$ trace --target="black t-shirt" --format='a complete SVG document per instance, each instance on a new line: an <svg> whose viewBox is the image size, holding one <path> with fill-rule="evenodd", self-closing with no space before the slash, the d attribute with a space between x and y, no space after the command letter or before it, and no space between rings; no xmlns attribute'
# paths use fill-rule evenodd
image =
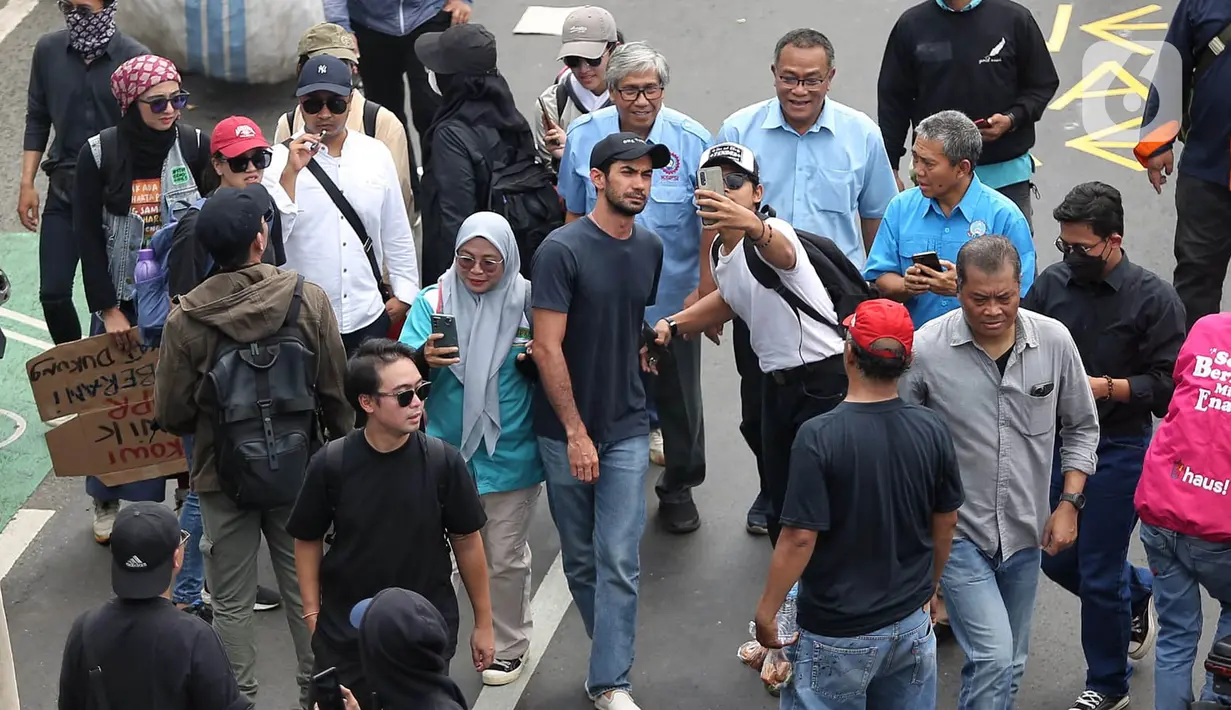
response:
<svg viewBox="0 0 1231 710"><path fill-rule="evenodd" d="M554 231L535 252L532 275L534 308L567 313L567 328L562 347L571 381L575 404L590 438L596 442L612 442L649 433L639 359L645 308L654 304L662 265L663 245L657 234L636 225L629 239L612 238L587 216ZM535 389L534 428L536 435L564 441L566 433L542 387Z"/></svg>
<svg viewBox="0 0 1231 710"><path fill-rule="evenodd" d="M246 710L253 707L241 694L221 641L211 626L196 616L179 611L168 599L160 598L138 601L114 599L97 610L78 617L71 628L65 647L60 678L59 710L86 710L93 707L83 636L84 619L93 614L88 636L94 662L100 666L109 706L117 710Z"/></svg>
<svg viewBox="0 0 1231 710"><path fill-rule="evenodd" d="M788 489L781 519L783 526L819 532L815 549L801 580L797 616L800 627L816 635L849 638L874 631L901 620L924 605L933 593L933 546L931 533L932 515L954 511L963 503L963 492L953 443L947 427L933 411L895 399L877 403L845 403L803 424L793 444Z"/></svg>
<svg viewBox="0 0 1231 710"><path fill-rule="evenodd" d="M426 434L414 433L399 450L380 454L368 442L362 428L345 437L342 471L327 471L325 448L311 458L302 489L287 524L287 533L300 540L322 540L332 525L335 535L320 568L321 606L316 635L338 654L358 659L357 633L348 620L353 605L387 588L398 587L417 592L433 603L445 618L451 631L447 658L453 657L460 618L456 595L451 582L451 560L445 534L466 535L480 530L487 521L475 484L460 452L444 442L444 465L438 470L426 470Z"/></svg>

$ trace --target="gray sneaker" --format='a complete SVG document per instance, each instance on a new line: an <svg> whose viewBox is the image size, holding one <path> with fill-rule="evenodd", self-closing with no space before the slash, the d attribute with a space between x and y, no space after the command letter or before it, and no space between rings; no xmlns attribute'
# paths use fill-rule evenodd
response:
<svg viewBox="0 0 1231 710"><path fill-rule="evenodd" d="M101 501L94 499L94 506L93 532L96 543L103 545L109 545L113 528L120 506L120 500L106 501Z"/></svg>

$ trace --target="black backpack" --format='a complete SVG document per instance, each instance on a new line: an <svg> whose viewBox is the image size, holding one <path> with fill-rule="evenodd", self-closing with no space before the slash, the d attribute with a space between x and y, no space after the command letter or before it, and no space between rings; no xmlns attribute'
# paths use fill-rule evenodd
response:
<svg viewBox="0 0 1231 710"><path fill-rule="evenodd" d="M539 162L537 155L532 152L523 155L514 154L513 163L497 161L493 165L486 156L481 157L489 172L486 209L501 215L509 222L517 244L521 261L521 275L530 279L534 253L547 236L565 223L565 212L555 185L555 177L549 169Z"/></svg>
<svg viewBox="0 0 1231 710"><path fill-rule="evenodd" d="M303 298L304 277L300 274L285 321L275 334L253 343L241 343L222 336L214 356L214 365L205 378L217 407L214 431L215 466L223 492L242 510L270 510L292 504L298 495L309 459L321 445L315 388L316 355L304 342L298 320Z"/></svg>
<svg viewBox="0 0 1231 710"><path fill-rule="evenodd" d="M824 317L785 285L776 271L761 259L751 239L742 239L742 245L749 270L760 285L777 293L798 315L802 313L810 318L831 328L845 338L845 330L840 324L863 301L875 298L879 295L875 286L869 283L836 243L827 238L804 231L795 229L807 256L830 297L838 318L837 324ZM712 262L717 265L721 240L715 239L712 248ZM762 210L766 217L776 216L773 209L767 206Z"/></svg>
<svg viewBox="0 0 1231 710"><path fill-rule="evenodd" d="M364 132L367 136L375 138L377 125L377 119L381 105L370 100L366 100L363 109L363 122ZM288 136L293 133L293 122L296 109L293 108L285 114L287 125Z"/></svg>

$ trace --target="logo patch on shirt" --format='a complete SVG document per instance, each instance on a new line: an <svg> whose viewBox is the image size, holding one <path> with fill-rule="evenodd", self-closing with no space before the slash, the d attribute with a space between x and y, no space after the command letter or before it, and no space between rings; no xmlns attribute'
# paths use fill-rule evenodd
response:
<svg viewBox="0 0 1231 710"><path fill-rule="evenodd" d="M662 169L662 179L670 181L678 181L681 162L678 154L673 151L670 154L670 163Z"/></svg>
<svg viewBox="0 0 1231 710"><path fill-rule="evenodd" d="M987 226L985 222L981 220L975 220L970 225L968 232L968 236L972 238L982 236L987 234Z"/></svg>
<svg viewBox="0 0 1231 710"><path fill-rule="evenodd" d="M1006 45L1006 39L1002 37L1000 41L992 48L986 56L979 61L980 65L988 63L998 63L1002 62L1002 58L999 55Z"/></svg>
<svg viewBox="0 0 1231 710"><path fill-rule="evenodd" d="M188 169L183 166L174 167L171 173L172 185L184 185L188 183L190 179L190 174Z"/></svg>

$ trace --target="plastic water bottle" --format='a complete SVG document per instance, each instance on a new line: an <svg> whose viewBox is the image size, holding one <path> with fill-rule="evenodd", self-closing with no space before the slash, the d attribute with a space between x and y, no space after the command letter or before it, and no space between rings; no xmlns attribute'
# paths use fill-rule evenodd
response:
<svg viewBox="0 0 1231 710"><path fill-rule="evenodd" d="M158 277L161 272L161 268L155 258L155 253L153 249L140 249L138 256L138 262L135 267L134 276L134 281L139 283L152 280Z"/></svg>
<svg viewBox="0 0 1231 710"><path fill-rule="evenodd" d="M798 581L791 589L778 613L777 618L779 642L788 643L798 630L796 615L797 599L799 585Z"/></svg>

